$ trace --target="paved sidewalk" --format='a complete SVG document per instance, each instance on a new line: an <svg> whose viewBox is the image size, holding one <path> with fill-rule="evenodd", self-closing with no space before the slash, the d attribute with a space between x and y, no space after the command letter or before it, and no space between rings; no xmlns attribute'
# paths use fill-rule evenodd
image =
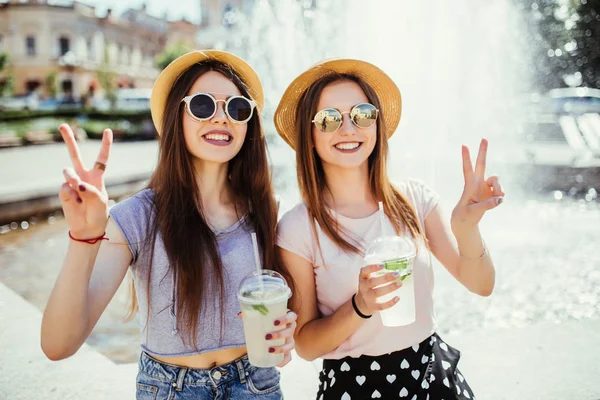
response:
<svg viewBox="0 0 600 400"><path fill-rule="evenodd" d="M600 320L582 320L559 325L543 324L523 328L475 332L458 336L450 336L443 339L461 350L463 355L459 367L468 380L479 400L600 400L600 384L598 364L600 357ZM85 344L72 358L58 362L47 361L40 348L41 312L0 282L0 394L0 399L23 400L41 399L48 400L83 399L92 400L134 399L136 364L117 365ZM315 399L319 362L309 363L295 356L293 361L282 370L282 386L286 400Z"/></svg>

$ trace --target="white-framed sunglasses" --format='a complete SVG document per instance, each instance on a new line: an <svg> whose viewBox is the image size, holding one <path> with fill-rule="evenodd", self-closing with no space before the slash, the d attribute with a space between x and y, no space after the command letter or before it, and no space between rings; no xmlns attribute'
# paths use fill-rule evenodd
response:
<svg viewBox="0 0 600 400"><path fill-rule="evenodd" d="M243 96L235 95L230 97L226 100L217 100L212 94L203 92L198 92L185 97L180 101L186 104L186 113L192 118L198 121L205 121L209 120L216 114L217 108L217 103L221 102L225 103L224 109L227 116L233 123L240 124L248 122L252 117L256 102Z"/></svg>

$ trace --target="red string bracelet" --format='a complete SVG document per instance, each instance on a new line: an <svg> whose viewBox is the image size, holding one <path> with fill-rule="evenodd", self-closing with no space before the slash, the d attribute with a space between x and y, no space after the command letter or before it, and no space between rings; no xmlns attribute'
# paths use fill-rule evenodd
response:
<svg viewBox="0 0 600 400"><path fill-rule="evenodd" d="M70 239L75 240L73 241L81 242L89 244L95 244L99 241L104 240L109 240L109 238L105 236L107 232L105 232L100 236L95 238L87 239L78 239L72 236L71 232L69 230L69 235Z"/></svg>

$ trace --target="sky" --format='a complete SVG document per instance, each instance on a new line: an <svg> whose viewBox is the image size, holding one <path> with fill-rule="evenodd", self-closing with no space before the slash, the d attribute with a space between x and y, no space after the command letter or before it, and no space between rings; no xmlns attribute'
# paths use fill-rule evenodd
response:
<svg viewBox="0 0 600 400"><path fill-rule="evenodd" d="M83 3L96 6L98 15L103 17L106 13L106 9L110 8L119 15L124 11L130 8L140 9L142 4L146 2L148 14L158 17L162 17L167 10L168 20L178 20L185 16L187 20L194 22L199 22L200 16L200 4L201 0L113 0L79 0ZM48 3L71 3L67 0L49 0ZM8 1L6 0L0 0L0 3Z"/></svg>
<svg viewBox="0 0 600 400"><path fill-rule="evenodd" d="M90 0L86 0L85 3L96 6L100 15L104 15L107 8L112 8L115 13L120 14L124 11L130 8L134 8L139 9L145 1L148 13L157 17L162 17L167 10L168 12L168 18L172 20L179 19L184 16L193 22L198 22L200 15L200 0L178 0L174 1L164 0L98 0L94 1Z"/></svg>

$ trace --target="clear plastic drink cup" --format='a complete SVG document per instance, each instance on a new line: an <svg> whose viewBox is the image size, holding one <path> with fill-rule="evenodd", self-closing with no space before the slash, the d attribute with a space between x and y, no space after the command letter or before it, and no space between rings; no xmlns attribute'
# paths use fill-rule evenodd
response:
<svg viewBox="0 0 600 400"><path fill-rule="evenodd" d="M408 325L414 322L416 318L415 307L414 281L412 272L414 259L416 255L416 247L411 239L398 236L382 236L374 240L368 248L365 254L365 260L366 264L383 264L384 269L374 274L379 276L395 272L399 273L399 278L402 282L402 287L392 292L377 299L378 303L384 303L398 296L400 301L390 308L380 312L383 324L390 327L394 327Z"/></svg>
<svg viewBox="0 0 600 400"><path fill-rule="evenodd" d="M291 296L291 291L283 277L275 271L263 269L260 273L256 271L244 278L240 285L238 293L238 299L240 303L249 362L253 365L259 367L270 367L275 366L283 361L284 354L280 353L273 354L268 351L269 347L279 346L285 343L283 339L266 341L265 334L285 328L285 324L279 328L273 324L276 319L285 316L288 310L287 305L288 300Z"/></svg>

